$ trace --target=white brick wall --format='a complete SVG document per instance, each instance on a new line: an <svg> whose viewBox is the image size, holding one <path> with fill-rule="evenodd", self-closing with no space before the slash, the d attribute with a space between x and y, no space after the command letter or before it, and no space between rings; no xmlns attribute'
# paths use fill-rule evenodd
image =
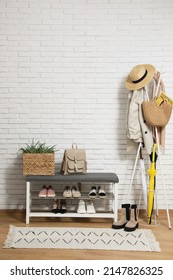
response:
<svg viewBox="0 0 173 280"><path fill-rule="evenodd" d="M56 144L59 149L56 156L57 167L60 165L64 149L71 146L71 142L77 142L80 147L86 147L89 171L107 171L116 172L120 180L119 187L120 199L119 204L123 201L130 182L135 155L126 155L126 121L127 91L124 84L127 75L133 66L140 63L152 63L159 70L163 67L166 90L168 95L173 98L173 0L29 0L0 0L0 143L0 209L25 208L25 183L22 173L22 160L18 152L19 148L33 139L44 141L48 144ZM166 142L166 153L162 157L169 207L173 209L173 174L172 170L173 162L173 144L172 140L173 132L172 127L173 123L172 117L167 129ZM157 188L161 190L158 195L159 208L165 208L159 170ZM131 193L132 200L135 193L140 193L140 175L138 171L135 177L134 185L137 189Z"/></svg>

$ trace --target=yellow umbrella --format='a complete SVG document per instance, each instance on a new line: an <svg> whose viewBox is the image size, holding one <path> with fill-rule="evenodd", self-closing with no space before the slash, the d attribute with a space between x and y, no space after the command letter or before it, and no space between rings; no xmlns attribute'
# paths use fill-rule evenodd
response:
<svg viewBox="0 0 173 280"><path fill-rule="evenodd" d="M148 173L150 177L149 180L148 197L147 214L148 220L148 224L151 224L151 219L153 210L154 200L155 181L155 177L157 172L156 167L156 161L157 157L156 150L157 144L154 144L153 147L150 159L151 159L151 164L149 170L148 168Z"/></svg>

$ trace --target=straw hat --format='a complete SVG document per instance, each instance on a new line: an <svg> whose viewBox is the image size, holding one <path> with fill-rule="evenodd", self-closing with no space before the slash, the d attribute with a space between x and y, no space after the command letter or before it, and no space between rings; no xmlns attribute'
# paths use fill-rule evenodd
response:
<svg viewBox="0 0 173 280"><path fill-rule="evenodd" d="M141 88L148 84L152 79L156 70L154 66L150 64L139 64L141 65L137 65L133 68L128 76L128 77L125 84L127 89L130 90L136 90Z"/></svg>

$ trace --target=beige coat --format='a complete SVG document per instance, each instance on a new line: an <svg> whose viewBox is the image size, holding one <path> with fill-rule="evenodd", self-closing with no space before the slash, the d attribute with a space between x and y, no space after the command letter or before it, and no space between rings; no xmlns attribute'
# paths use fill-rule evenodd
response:
<svg viewBox="0 0 173 280"><path fill-rule="evenodd" d="M152 127L147 124L143 118L142 107L141 105L143 101L147 100L146 92L145 88L143 88L129 93L129 102L127 120L127 139L128 137L127 146L127 151L130 152L134 152L134 146L136 150L139 143L143 143L143 145L149 155L152 151L153 144Z"/></svg>

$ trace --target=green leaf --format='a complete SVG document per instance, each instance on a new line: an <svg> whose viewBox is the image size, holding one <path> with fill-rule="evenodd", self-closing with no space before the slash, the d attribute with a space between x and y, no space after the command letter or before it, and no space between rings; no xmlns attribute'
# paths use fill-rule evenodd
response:
<svg viewBox="0 0 173 280"><path fill-rule="evenodd" d="M55 149L55 145L51 146L48 146L44 143L39 142L41 141L37 141L35 144L34 141L33 139L31 144L26 144L26 147L23 148L23 147L19 149L24 153L53 153L58 150Z"/></svg>

